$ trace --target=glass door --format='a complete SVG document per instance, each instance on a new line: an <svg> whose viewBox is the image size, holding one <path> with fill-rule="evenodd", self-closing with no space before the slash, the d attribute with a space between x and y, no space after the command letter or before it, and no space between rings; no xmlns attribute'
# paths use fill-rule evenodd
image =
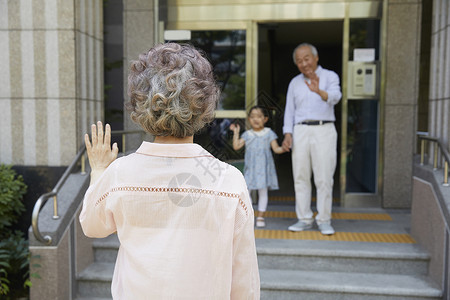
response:
<svg viewBox="0 0 450 300"><path fill-rule="evenodd" d="M333 71L342 79L342 52L343 20L321 21L270 22L258 24L258 62L257 66L258 82L257 87L258 103L270 108L271 113L268 125L278 136L278 141L281 145L283 138L283 128L287 91L290 81L299 74L298 67L294 64L292 55L295 48L302 42L308 42L317 48L319 56L319 63L322 67ZM280 198L295 198L291 153L286 153L279 155L274 155L280 189L269 194ZM333 203L339 206L340 196L340 186L339 169L340 165L338 162L333 182ZM341 137L341 111L342 105L340 101L334 108L336 119L335 124L339 141ZM312 192L313 202L316 197L315 185L312 178ZM341 149L333 149L338 152Z"/></svg>
<svg viewBox="0 0 450 300"><path fill-rule="evenodd" d="M347 75L346 82L346 91L343 103L343 119L345 123L344 127L341 158L344 163L341 167L341 176L345 176L341 187L342 199L342 205L347 207L356 206L379 206L380 200L378 192L379 188L378 183L379 148L380 90L380 19L350 19L349 22Z"/></svg>

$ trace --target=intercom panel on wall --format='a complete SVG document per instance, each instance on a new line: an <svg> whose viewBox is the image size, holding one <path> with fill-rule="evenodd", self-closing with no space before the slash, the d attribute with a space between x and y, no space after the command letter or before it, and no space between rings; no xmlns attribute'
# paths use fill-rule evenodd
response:
<svg viewBox="0 0 450 300"><path fill-rule="evenodd" d="M348 99L370 99L378 97L378 67L376 62L358 62L350 61L348 64L349 68L348 89Z"/></svg>

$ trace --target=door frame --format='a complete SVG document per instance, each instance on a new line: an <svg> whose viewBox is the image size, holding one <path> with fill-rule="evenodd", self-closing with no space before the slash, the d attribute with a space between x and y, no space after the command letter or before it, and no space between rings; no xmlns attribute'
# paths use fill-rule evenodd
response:
<svg viewBox="0 0 450 300"><path fill-rule="evenodd" d="M339 175L340 181L340 205L346 207L380 207L383 184L383 166L384 98L385 80L386 26L385 17L387 10L386 0L363 0L356 2L349 0L331 0L326 2L306 0L293 2L278 0L263 4L256 4L251 0L243 0L238 3L226 4L218 3L213 0L173 0L168 3L168 12L166 22L159 22L160 26L159 31L166 29L175 30L246 30L246 77L245 108L250 107L254 104L258 89L258 23L282 22L322 21L337 20L343 21L342 54L342 76L341 80L342 96L340 159ZM380 85L378 143L377 190L376 194L364 194L346 193L347 135L348 101L347 95L349 46L350 19L381 19L380 63L381 67ZM217 118L246 118L247 112L243 110L219 110L215 112Z"/></svg>

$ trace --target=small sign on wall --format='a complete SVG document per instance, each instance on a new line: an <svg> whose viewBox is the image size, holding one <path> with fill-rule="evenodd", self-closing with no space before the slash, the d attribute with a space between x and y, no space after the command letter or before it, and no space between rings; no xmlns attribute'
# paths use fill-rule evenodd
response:
<svg viewBox="0 0 450 300"><path fill-rule="evenodd" d="M189 30L165 30L164 33L164 40L169 41L180 41L191 40L191 31Z"/></svg>
<svg viewBox="0 0 450 300"><path fill-rule="evenodd" d="M353 61L366 62L374 62L375 60L375 49L373 48L355 48L353 54Z"/></svg>

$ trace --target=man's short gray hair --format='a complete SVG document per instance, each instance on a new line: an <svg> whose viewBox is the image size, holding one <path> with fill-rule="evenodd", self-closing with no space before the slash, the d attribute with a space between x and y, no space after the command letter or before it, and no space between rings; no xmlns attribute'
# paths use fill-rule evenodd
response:
<svg viewBox="0 0 450 300"><path fill-rule="evenodd" d="M295 56L296 52L299 48L304 47L306 46L310 48L312 53L314 57L316 57L318 56L318 52L316 48L316 47L311 44L307 43L301 43L294 49L293 54L293 60L295 65L296 63L296 61Z"/></svg>

